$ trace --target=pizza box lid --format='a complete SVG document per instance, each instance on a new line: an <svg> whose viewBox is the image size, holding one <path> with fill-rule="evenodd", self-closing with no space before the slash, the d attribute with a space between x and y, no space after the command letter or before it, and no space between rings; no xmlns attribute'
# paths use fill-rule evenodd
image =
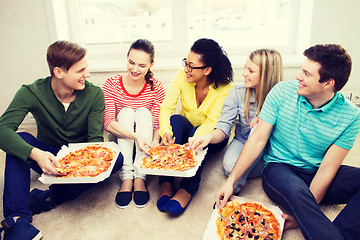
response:
<svg viewBox="0 0 360 240"><path fill-rule="evenodd" d="M71 152L75 151L84 147L92 145L97 144L107 147L115 151L115 155L108 170L94 177L75 177L69 178L57 177L53 175L45 174L44 173L37 179L45 184L61 184L84 183L96 183L104 180L109 177L118 157L120 150L117 144L113 142L90 142L86 143L69 143L68 146L63 145L55 158L60 159L65 156Z"/></svg>
<svg viewBox="0 0 360 240"><path fill-rule="evenodd" d="M216 206L212 213L206 229L203 236L203 240L220 240L220 237L219 237L217 232L216 221L219 215L218 210L219 212L219 208ZM274 205L264 203L256 201L254 201L244 198L236 196L232 196L232 200L235 200L241 203L248 202L255 202L263 205L271 211L272 211L275 216L279 222L281 230L281 236L282 236L285 219L281 217L283 213L279 207Z"/></svg>
<svg viewBox="0 0 360 240"><path fill-rule="evenodd" d="M171 176L176 177L191 177L195 175L198 169L202 163L207 152L207 148L204 150L196 150L196 154L194 157L195 161L199 162L192 168L187 170L181 171L169 170L151 169L140 167L140 162L141 164L142 159L139 159L135 160L134 165L134 169L139 173L140 173L148 175Z"/></svg>

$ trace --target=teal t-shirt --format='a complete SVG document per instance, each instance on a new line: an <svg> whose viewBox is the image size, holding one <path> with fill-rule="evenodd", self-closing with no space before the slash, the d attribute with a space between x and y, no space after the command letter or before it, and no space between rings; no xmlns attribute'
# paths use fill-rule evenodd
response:
<svg viewBox="0 0 360 240"><path fill-rule="evenodd" d="M259 115L261 119L274 126L268 142L268 146L264 154L265 163L276 162L285 163L308 170L319 167L329 147L333 144L345 149L351 149L359 132L360 126L360 112L358 108L344 97L341 93L337 92L330 102L318 109L313 109L306 98L297 94L298 81L288 81L277 84L269 93Z"/></svg>
<svg viewBox="0 0 360 240"><path fill-rule="evenodd" d="M23 85L18 91L7 109L0 118L0 148L9 154L14 155L24 160L27 159L33 147L28 144L19 137L15 132L25 117L29 112L34 116L37 126L37 138L46 143L53 146L61 146L69 143L90 142L103 142L103 115L105 107L103 90L87 81L85 83L85 88L80 91L76 91L75 101L71 102L66 112L63 104L56 97L51 87L51 77L37 80L31 84Z"/></svg>

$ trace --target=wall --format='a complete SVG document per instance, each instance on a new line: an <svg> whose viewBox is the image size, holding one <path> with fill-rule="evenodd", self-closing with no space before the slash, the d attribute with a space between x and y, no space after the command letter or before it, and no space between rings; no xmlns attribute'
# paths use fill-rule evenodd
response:
<svg viewBox="0 0 360 240"><path fill-rule="evenodd" d="M39 78L48 75L48 68L46 62L46 49L50 42L49 31L45 6L45 0L30 0L26 1L16 0L1 0L0 15L0 27L1 31L0 46L0 85L0 114L2 114L10 102L13 96L21 85L25 83L30 83Z"/></svg>
<svg viewBox="0 0 360 240"><path fill-rule="evenodd" d="M25 83L30 83L34 80L49 75L45 58L47 46L52 42L50 35L51 30L48 23L45 0L1 0L0 17L0 27L1 31L0 48L1 55L0 60L0 83L2 86L0 89L0 115L4 112L18 88ZM357 44L360 37L359 25L360 21L358 14L360 10L360 1L356 0L314 0L314 4L313 25L311 29L311 44L322 43L338 43L344 46L348 50L352 57L353 61L353 71L346 89L360 90L360 84L357 79L360 79L360 46ZM155 63L154 70L156 73L156 77L165 82L169 82L177 69L182 66L179 60L179 66L176 66L172 69L162 69L160 64ZM294 79L298 71L299 63L289 64L285 63L285 80L289 80ZM106 78L117 73L113 72L92 72L92 81L100 85L104 82ZM242 64L235 65L235 78L238 82L241 78Z"/></svg>
<svg viewBox="0 0 360 240"><path fill-rule="evenodd" d="M334 0L314 0L314 8L313 21L314 23L311 30L311 40L310 44L312 45L320 43L336 43L341 45L348 50L353 62L352 72L349 81L345 87L345 90L353 90L360 91L360 46L359 42L360 36L360 18L359 14L360 8L360 0L344 0L340 1Z"/></svg>

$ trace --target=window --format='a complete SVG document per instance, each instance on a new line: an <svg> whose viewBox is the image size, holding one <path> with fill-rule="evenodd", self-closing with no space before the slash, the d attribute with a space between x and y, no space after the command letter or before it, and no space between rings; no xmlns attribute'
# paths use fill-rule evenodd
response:
<svg viewBox="0 0 360 240"><path fill-rule="evenodd" d="M300 40L299 37L303 37L304 22L309 16L304 17L300 12L310 12L311 0L300 1L296 0L166 0L80 0L76 1L70 0L52 0L52 7L54 12L57 37L82 43L87 49L92 58L118 56L123 57L128 49L130 43L139 38L148 38L155 46L157 56L173 56L181 60L195 40L204 37L211 38L217 41L231 55L247 54L257 48L275 48L283 53L295 53L301 43L304 44L304 39ZM67 22L72 24L60 24L60 21ZM59 13L59 9L63 10L63 14ZM60 37L60 32L65 37Z"/></svg>

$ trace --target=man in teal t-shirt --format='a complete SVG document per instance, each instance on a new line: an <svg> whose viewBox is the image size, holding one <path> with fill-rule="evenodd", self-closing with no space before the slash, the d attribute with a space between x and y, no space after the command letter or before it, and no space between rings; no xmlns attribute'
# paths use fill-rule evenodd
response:
<svg viewBox="0 0 360 240"><path fill-rule="evenodd" d="M360 128L360 110L339 92L347 82L351 71L352 62L350 57L341 46L333 44L313 46L303 52L306 58L301 67L302 71L297 75L297 81L280 82L268 94L259 116L260 120L257 127L245 145L228 179L217 194L216 201L219 206L224 206L233 192L233 186L242 175L251 165L265 147L264 155L265 167L263 171L263 186L265 191L270 198L285 209L289 214L282 215L286 220L285 229L298 226L306 239L358 239L360 235L360 168L348 166L341 164L354 143ZM319 207L319 203L332 204L347 204L333 222L326 217Z"/></svg>
<svg viewBox="0 0 360 240"><path fill-rule="evenodd" d="M51 76L37 80L31 84L23 85L18 91L9 106L0 119L0 148L6 152L5 179L3 200L4 219L1 223L5 232L4 239L39 239L43 236L40 231L30 224L32 220L32 215L47 211L64 202L74 199L82 193L95 184L52 184L49 190L43 191L34 188L29 195L30 179L30 168L41 174L44 173L60 175L56 168L60 166L55 157L61 146L69 143L92 142L103 142L103 115L105 107L102 89L85 80L91 76L87 69L88 65L85 58L86 50L78 45L67 41L58 41L49 46L47 53L47 59ZM37 138L28 133L16 133L18 127L29 112L34 116L37 126ZM122 165L122 156L120 153L112 172L118 171Z"/></svg>

